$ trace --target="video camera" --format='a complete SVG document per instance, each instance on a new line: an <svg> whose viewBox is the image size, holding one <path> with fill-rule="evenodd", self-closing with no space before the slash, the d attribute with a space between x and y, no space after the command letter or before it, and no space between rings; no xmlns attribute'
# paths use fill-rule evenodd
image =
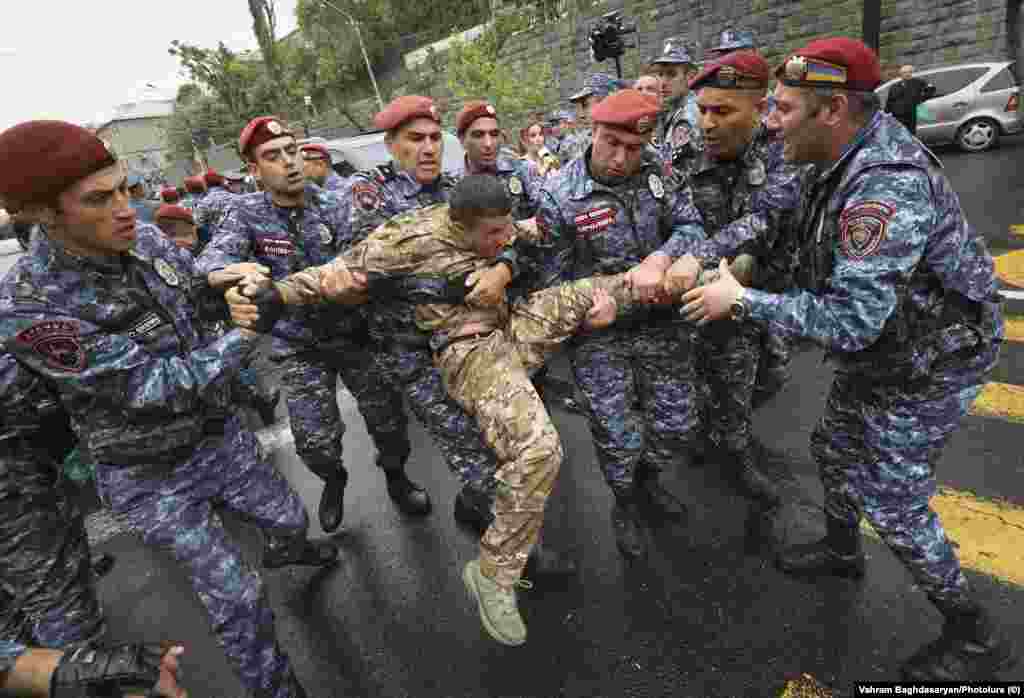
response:
<svg viewBox="0 0 1024 698"><path fill-rule="evenodd" d="M638 32L635 23L624 24L621 9L606 14L593 25L589 34L589 40L594 61L601 62L610 58L617 59L622 56L627 46L623 39L624 35Z"/></svg>

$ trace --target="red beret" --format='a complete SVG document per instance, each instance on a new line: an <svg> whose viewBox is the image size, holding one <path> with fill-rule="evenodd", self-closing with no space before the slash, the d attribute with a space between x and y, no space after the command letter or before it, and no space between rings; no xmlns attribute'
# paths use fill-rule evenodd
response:
<svg viewBox="0 0 1024 698"><path fill-rule="evenodd" d="M877 54L860 41L844 36L813 41L803 48L790 55L784 63L777 68L776 75L783 84L794 86L833 87L863 91L873 91L881 82L881 68Z"/></svg>
<svg viewBox="0 0 1024 698"><path fill-rule="evenodd" d="M614 93L604 99L591 109L591 118L594 123L601 123L618 127L638 135L646 135L651 132L655 125L660 108L654 98L634 89L625 89Z"/></svg>
<svg viewBox="0 0 1024 698"><path fill-rule="evenodd" d="M210 168L204 175L204 180L207 187L218 186L223 186L225 180L223 176Z"/></svg>
<svg viewBox="0 0 1024 698"><path fill-rule="evenodd" d="M324 159L331 161L331 155L328 149L324 145L317 143L313 143L311 144L306 144L300 147L300 151L303 153L317 153Z"/></svg>
<svg viewBox="0 0 1024 698"><path fill-rule="evenodd" d="M742 50L730 53L706 65L690 83L690 89L695 90L704 87L711 87L723 89L758 89L767 87L771 77L771 72L766 60L755 50Z"/></svg>
<svg viewBox="0 0 1024 698"><path fill-rule="evenodd" d="M192 176L184 178L184 186L186 190L191 193L200 193L206 190L205 180L202 176Z"/></svg>
<svg viewBox="0 0 1024 698"><path fill-rule="evenodd" d="M0 134L0 199L8 210L16 211L29 204L50 202L76 182L115 163L117 157L104 142L88 130L76 125L59 121L31 121L14 126Z"/></svg>
<svg viewBox="0 0 1024 698"><path fill-rule="evenodd" d="M155 215L155 220L167 219L182 220L190 223L194 223L193 213L190 209L180 206L168 204L164 204L159 207Z"/></svg>
<svg viewBox="0 0 1024 698"><path fill-rule="evenodd" d="M440 117L437 109L432 100L427 97L412 95L395 98L392 102L374 117L374 125L377 129L390 131L415 118L428 118L440 124Z"/></svg>
<svg viewBox="0 0 1024 698"><path fill-rule="evenodd" d="M466 103L456 118L456 131L460 138L467 131L474 121L480 118L492 118L497 119L497 114L495 109L492 105L485 101L475 100Z"/></svg>
<svg viewBox="0 0 1024 698"><path fill-rule="evenodd" d="M176 188L174 187L164 187L160 193L161 199L167 203L171 203L179 201L180 197Z"/></svg>
<svg viewBox="0 0 1024 698"><path fill-rule="evenodd" d="M277 116L263 116L251 120L241 132L238 145L239 151L243 156L249 156L251 150L273 139L287 135L293 135Z"/></svg>

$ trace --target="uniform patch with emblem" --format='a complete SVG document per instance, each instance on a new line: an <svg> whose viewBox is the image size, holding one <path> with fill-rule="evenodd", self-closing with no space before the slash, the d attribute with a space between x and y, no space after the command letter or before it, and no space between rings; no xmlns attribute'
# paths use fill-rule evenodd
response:
<svg viewBox="0 0 1024 698"><path fill-rule="evenodd" d="M281 135L284 131L284 130L280 123L276 121L269 121L266 125L267 130L274 135Z"/></svg>
<svg viewBox="0 0 1024 698"><path fill-rule="evenodd" d="M380 206L380 192L378 188L372 184L361 182L353 185L352 190L353 201L361 208L365 210L374 210Z"/></svg>
<svg viewBox="0 0 1024 698"><path fill-rule="evenodd" d="M840 248L847 256L855 260L862 260L877 252L886 236L889 222L895 212L894 207L879 201L864 201L842 211L839 221Z"/></svg>
<svg viewBox="0 0 1024 698"><path fill-rule="evenodd" d="M154 268L156 272L164 282L171 286L178 286L181 281L177 273L169 263L163 259L159 258L154 260Z"/></svg>
<svg viewBox="0 0 1024 698"><path fill-rule="evenodd" d="M264 238L255 240L255 246L258 254L270 256L289 256L294 252L295 248L294 244L290 239L276 238Z"/></svg>
<svg viewBox="0 0 1024 698"><path fill-rule="evenodd" d="M330 230L326 225L320 224L317 229L321 243L326 245L332 242L333 236Z"/></svg>
<svg viewBox="0 0 1024 698"><path fill-rule="evenodd" d="M60 370L78 373L85 369L85 356L80 341L79 326L77 322L65 320L43 321L22 331L15 336L17 341L28 346L46 359L47 363Z"/></svg>
<svg viewBox="0 0 1024 698"><path fill-rule="evenodd" d="M511 176L508 181L508 188L511 194L515 196L520 196L523 192L523 185L520 179L516 176Z"/></svg>
<svg viewBox="0 0 1024 698"><path fill-rule="evenodd" d="M648 181L649 187L654 198L659 200L664 196L665 192L664 185L661 179L657 174L651 173L649 176Z"/></svg>
<svg viewBox="0 0 1024 698"><path fill-rule="evenodd" d="M599 233L607 229L614 223L616 216L616 209L612 207L601 207L603 208L592 209L575 216L574 221L578 234L588 237Z"/></svg>
<svg viewBox="0 0 1024 698"><path fill-rule="evenodd" d="M134 341L145 337L164 324L164 320L160 316L155 313L147 313L129 329L127 333L130 339Z"/></svg>
<svg viewBox="0 0 1024 698"><path fill-rule="evenodd" d="M760 187L766 182L766 170L763 162L759 159L755 159L748 170L748 181L750 185Z"/></svg>
<svg viewBox="0 0 1024 698"><path fill-rule="evenodd" d="M672 146L678 148L686 145L690 143L691 137L690 131L688 125L684 123L679 123L673 129L671 135L671 139Z"/></svg>

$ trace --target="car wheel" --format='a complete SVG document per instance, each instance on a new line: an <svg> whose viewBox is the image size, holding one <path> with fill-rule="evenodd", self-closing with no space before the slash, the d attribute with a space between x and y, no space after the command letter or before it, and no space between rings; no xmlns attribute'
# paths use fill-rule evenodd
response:
<svg viewBox="0 0 1024 698"><path fill-rule="evenodd" d="M957 143L960 148L969 152L980 152L995 146L998 141L1000 133L998 124L990 119L981 118L970 120L961 127L956 136Z"/></svg>

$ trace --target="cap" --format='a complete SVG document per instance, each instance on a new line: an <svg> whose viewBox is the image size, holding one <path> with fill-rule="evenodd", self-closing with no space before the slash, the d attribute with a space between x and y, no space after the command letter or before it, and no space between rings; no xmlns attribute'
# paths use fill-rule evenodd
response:
<svg viewBox="0 0 1024 698"><path fill-rule="evenodd" d="M594 106L591 112L591 118L594 123L600 123L618 127L638 135L646 135L652 131L656 123L659 110L658 104L652 97L633 89L625 89L612 94Z"/></svg>
<svg viewBox="0 0 1024 698"><path fill-rule="evenodd" d="M133 171L129 171L127 175L126 182L127 186L130 188L134 187L142 183L143 181L142 175L140 173Z"/></svg>
<svg viewBox="0 0 1024 698"><path fill-rule="evenodd" d="M466 103L456 118L456 131L460 138L467 131L474 121L480 118L492 118L497 119L497 113L494 107L486 101L474 100Z"/></svg>
<svg viewBox="0 0 1024 698"><path fill-rule="evenodd" d="M28 204L50 202L76 182L115 163L117 158L110 146L88 130L66 121L27 121L0 133L0 201L8 211L16 212Z"/></svg>
<svg viewBox="0 0 1024 698"><path fill-rule="evenodd" d="M165 187L161 190L160 195L162 200L167 203L174 203L181 199L176 187Z"/></svg>
<svg viewBox="0 0 1024 698"><path fill-rule="evenodd" d="M720 36L719 45L710 50L717 52L729 52L744 49L755 49L754 33L752 31L739 29L725 29Z"/></svg>
<svg viewBox="0 0 1024 698"><path fill-rule="evenodd" d="M206 185L203 176L192 176L184 178L184 186L187 192L192 193L203 193L206 189Z"/></svg>
<svg viewBox="0 0 1024 698"><path fill-rule="evenodd" d="M242 182L246 179L246 174L242 172L236 171L228 171L223 174L224 179L230 182Z"/></svg>
<svg viewBox="0 0 1024 698"><path fill-rule="evenodd" d="M432 100L428 97L413 95L406 95L393 100L380 112L374 117L374 125L377 129L390 131L415 118L428 118L440 124L440 115Z"/></svg>
<svg viewBox="0 0 1024 698"><path fill-rule="evenodd" d="M881 68L877 54L860 41L846 37L835 37L813 41L790 55L775 71L780 81L788 86L835 87L858 91L873 91L881 82Z"/></svg>
<svg viewBox="0 0 1024 698"><path fill-rule="evenodd" d="M706 87L711 87L723 89L759 89L768 87L770 80L770 69L766 61L757 51L743 50L729 53L706 65L701 71L689 84L691 91Z"/></svg>
<svg viewBox="0 0 1024 698"><path fill-rule="evenodd" d="M675 36L665 40L661 55L656 57L651 60L651 64L693 64L695 62L686 48L686 41L684 37L680 36Z"/></svg>
<svg viewBox="0 0 1024 698"><path fill-rule="evenodd" d="M158 209L155 215L155 220L167 219L180 220L185 221L190 223L194 223L194 218L191 210L181 206L170 204L163 204Z"/></svg>
<svg viewBox="0 0 1024 698"><path fill-rule="evenodd" d="M606 74L600 73L595 73L586 77L583 81L579 91L568 98L571 103L589 96L594 96L599 99L603 99L618 90L624 87L625 83Z"/></svg>
<svg viewBox="0 0 1024 698"><path fill-rule="evenodd" d="M238 144L239 152L244 156L250 156L250 151L271 140L286 135L294 135L277 116L262 116L251 120L241 132Z"/></svg>
<svg viewBox="0 0 1024 698"><path fill-rule="evenodd" d="M207 187L222 186L225 181L224 177L212 169L208 169L206 173L203 175L204 181Z"/></svg>
<svg viewBox="0 0 1024 698"><path fill-rule="evenodd" d="M329 150L324 145L317 143L311 143L300 146L300 152L305 160L313 160L324 159L331 163L331 155Z"/></svg>

